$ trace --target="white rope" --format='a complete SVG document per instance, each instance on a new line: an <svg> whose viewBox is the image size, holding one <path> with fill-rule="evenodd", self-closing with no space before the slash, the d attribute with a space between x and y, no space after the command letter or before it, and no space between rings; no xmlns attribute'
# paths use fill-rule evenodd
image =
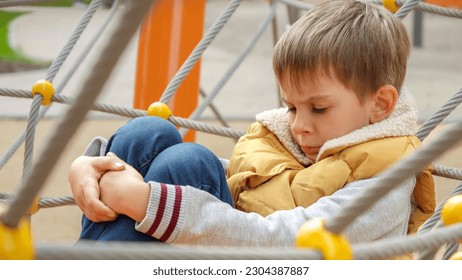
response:
<svg viewBox="0 0 462 280"><path fill-rule="evenodd" d="M109 38L117 38L117 40L107 41L105 46L101 50L97 60L91 68L93 72L89 74L82 84L83 85L78 92L78 98L74 106L69 109L64 117L46 143L50 143L45 148L35 165L38 168L32 168L30 174L26 174L25 178L18 189L18 194L14 199L1 217L4 224L11 227L16 227L22 217L27 211L58 159L71 137L75 132L88 111L94 103L98 95L102 89L111 72L107 69L113 69L132 36L137 29L144 15L149 9L151 1L143 0L131 1L126 3L126 9L112 34Z"/></svg>

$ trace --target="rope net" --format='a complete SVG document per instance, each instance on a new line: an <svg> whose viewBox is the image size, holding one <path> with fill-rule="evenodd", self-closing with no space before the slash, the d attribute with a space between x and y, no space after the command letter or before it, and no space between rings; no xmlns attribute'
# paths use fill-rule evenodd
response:
<svg viewBox="0 0 462 280"><path fill-rule="evenodd" d="M25 146L23 177L14 193L0 193L0 202L4 206L0 224L10 228L17 228L23 218L41 209L75 204L72 194L61 197L39 197L40 191L70 139L80 125L88 111L97 111L129 118L134 118L147 115L146 111L96 102L98 95L112 72L107 69L112 69L140 24L144 15L156 1L141 0L124 2L114 1L106 19L67 73L50 96L39 94L32 95L31 91L0 87L0 96L33 99L26 128L0 158L0 170L4 167L24 142ZM90 243L77 245L37 244L35 257L39 259L322 259L318 251L289 249L280 250L260 248L248 249L198 248L190 249L131 243L95 244ZM453 147L462 136L462 122L457 122L435 137L426 141L426 145L387 170L375 184L359 195L337 215L327 220L326 228L333 233L340 233L361 213L400 183L433 162L440 155ZM354 259L382 259L414 253L421 259L433 259L442 246L447 245L442 259L447 259L458 250L458 241L462 239L462 225L441 226L441 204L433 216L427 220L417 235L376 241L372 243L352 245ZM182 135L189 129L219 136L237 139L244 134L243 130L230 128L213 105L213 100L257 43L263 32L276 18L276 10L282 6L290 9L307 10L313 6L305 2L293 0L274 0L269 3L269 11L254 35L225 74L208 95L201 89L202 102L188 119L170 115L169 120L181 129ZM168 104L178 88L205 51L241 4L240 0L230 0L219 17L212 25L166 88L159 100ZM83 16L64 47L49 68L44 79L51 84L103 1L95 0L88 5ZM45 105L46 101L69 105L69 109L60 121L45 143L54 143L45 146L42 152L34 158L34 137L37 126L50 107ZM97 60L93 61L91 73L86 76L76 97L65 96L61 93L82 61L103 32L108 32L112 39L101 49ZM395 15L403 20L413 9L448 17L462 18L460 10L423 3L417 0L394 2L399 8ZM423 141L462 101L462 88L419 128L416 136ZM462 169L434 164L434 175L458 181L462 180ZM211 108L223 125L215 126L197 120L206 108ZM16 1L1 1L0 8L29 4L40 1ZM458 184L443 202L454 196L462 193L462 184ZM117 22L111 23L116 14L121 14ZM31 212L30 206L35 204L37 208ZM383 1L368 1L380 5ZM115 28L106 28L113 23Z"/></svg>

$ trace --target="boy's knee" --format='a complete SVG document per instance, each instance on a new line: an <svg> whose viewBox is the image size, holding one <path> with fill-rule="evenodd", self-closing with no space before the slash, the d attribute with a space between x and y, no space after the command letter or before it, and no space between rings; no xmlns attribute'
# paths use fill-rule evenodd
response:
<svg viewBox="0 0 462 280"><path fill-rule="evenodd" d="M219 160L218 159L214 153L205 147L199 144L190 142L185 142L178 146L179 151L180 151L184 158L189 158L189 160L191 160L195 161L204 159L205 160L209 161L215 159Z"/></svg>
<svg viewBox="0 0 462 280"><path fill-rule="evenodd" d="M125 139L135 141L152 138L153 136L158 135L164 136L165 138L176 139L181 142L181 137L178 131L174 125L170 122L161 118L157 117L146 116L144 117L138 117L131 120L116 133L119 137L119 135Z"/></svg>
<svg viewBox="0 0 462 280"><path fill-rule="evenodd" d="M201 145L196 143L189 142L185 142L166 149L163 153L159 155L157 161L165 163L169 166L182 167L180 166L195 167L199 167L205 164L210 164L215 161L219 163L219 160L213 152Z"/></svg>
<svg viewBox="0 0 462 280"><path fill-rule="evenodd" d="M145 116L143 117L139 117L135 118L128 122L126 126L129 128L148 132L152 132L161 131L165 133L170 132L177 132L176 128L171 122L164 119L157 117L149 116Z"/></svg>

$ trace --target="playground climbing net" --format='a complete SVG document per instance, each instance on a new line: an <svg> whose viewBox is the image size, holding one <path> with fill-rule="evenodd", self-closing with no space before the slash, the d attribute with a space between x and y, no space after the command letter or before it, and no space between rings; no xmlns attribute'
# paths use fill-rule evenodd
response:
<svg viewBox="0 0 462 280"><path fill-rule="evenodd" d="M268 1L270 10L257 33L213 91L203 101L188 119L173 116L166 105L206 49L239 6L241 1L230 0L221 15L206 33L168 85L159 101L152 104L146 111L98 103L96 98L108 78L113 67L141 22L153 1L144 0L123 2L123 6L115 0L107 19L101 26L94 40L105 30L115 13L120 11L122 15L110 32L111 44L107 43L100 51L99 59L94 62L91 74L87 76L75 98L59 94L79 64L74 66L55 90L53 80L103 0L93 0L88 6L84 15L65 46L50 66L45 77L32 86L32 91L4 88L0 88L0 94L4 96L33 99L26 128L13 144L0 158L0 170L24 142L25 144L23 178L14 194L0 193L0 201L4 205L0 218L0 259L220 259L322 259L332 255L328 252L305 248L308 250L287 249L281 250L260 248L248 250L229 248L196 248L192 249L184 248L149 246L131 243L101 245L96 248L90 245L73 246L33 244L28 217L43 208L75 204L73 197L47 198L38 197L38 193L68 142L89 110L93 110L133 118L148 115L154 115L164 117L179 127L237 139L243 135L242 131L223 126L211 126L196 120L208 106L257 41L262 32L275 16L277 4L306 11L312 7L305 2L290 0ZM385 239L366 244L351 245L351 257L357 259L383 259L413 253L420 259L433 259L441 246L447 245L442 259L460 259L459 242L462 238L462 219L460 214L462 209L462 184L459 184L436 210L434 215L422 226L418 234L397 239ZM457 122L425 145L415 153L399 162L382 174L377 182L364 191L368 194L359 195L341 211L343 215L330 217L319 231L323 234L338 236L358 215L407 178L430 164L439 155L453 146L462 136L462 123ZM44 116L52 102L72 105L50 136L48 143L54 144L45 147L34 163L32 159L35 128L40 119ZM462 11L423 3L418 0L399 1L385 0L372 3L382 4L402 20L412 9L462 19ZM458 90L449 101L420 127L416 135L422 140L462 102L462 90ZM434 175L461 181L462 169L434 165ZM42 1L16 1L0 1L0 7L29 4Z"/></svg>

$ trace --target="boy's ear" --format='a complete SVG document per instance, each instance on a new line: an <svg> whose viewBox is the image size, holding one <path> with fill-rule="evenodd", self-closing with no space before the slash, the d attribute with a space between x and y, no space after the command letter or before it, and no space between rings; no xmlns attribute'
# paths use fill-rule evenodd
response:
<svg viewBox="0 0 462 280"><path fill-rule="evenodd" d="M373 98L373 105L369 121L372 124L381 121L389 116L393 111L397 102L398 98L398 91L394 86L390 85L382 85L376 92Z"/></svg>

